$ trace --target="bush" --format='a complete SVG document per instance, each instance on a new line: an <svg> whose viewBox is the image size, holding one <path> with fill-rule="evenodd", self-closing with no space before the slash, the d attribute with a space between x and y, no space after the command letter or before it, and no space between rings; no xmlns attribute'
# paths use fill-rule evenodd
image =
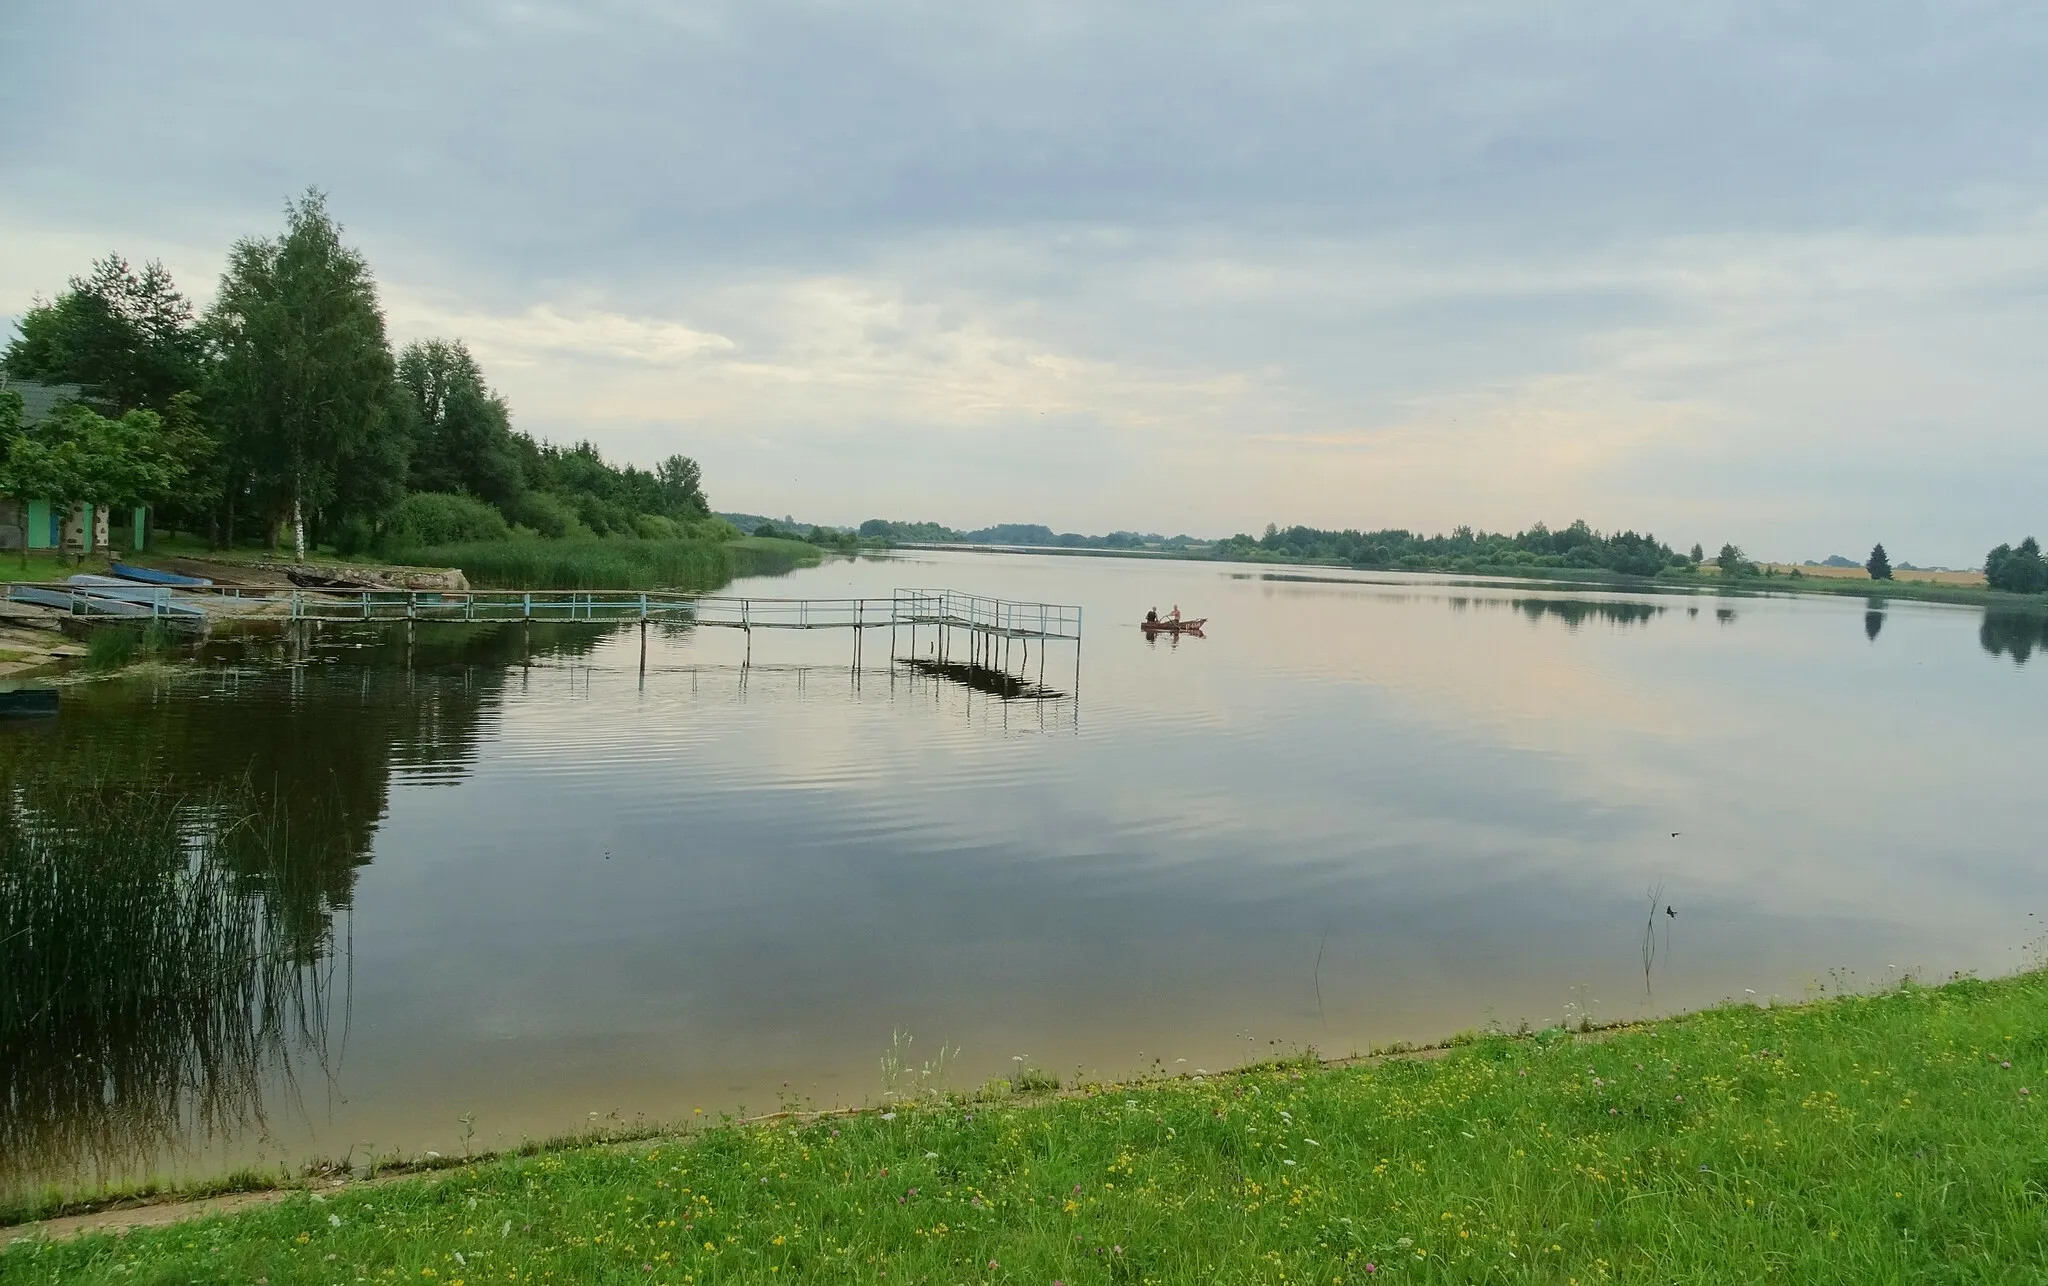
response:
<svg viewBox="0 0 2048 1286"><path fill-rule="evenodd" d="M679 538L681 534L680 526L673 520L659 515L641 514L635 518L635 532L643 540L671 540Z"/></svg>
<svg viewBox="0 0 2048 1286"><path fill-rule="evenodd" d="M386 548L409 549L425 546L509 539L510 531L506 521L496 508L472 497L448 493L418 492L409 494L386 514L382 527L382 543Z"/></svg>
<svg viewBox="0 0 2048 1286"><path fill-rule="evenodd" d="M520 496L513 508L513 516L516 522L543 537L557 539L590 534L573 509L558 496L545 491L528 491Z"/></svg>
<svg viewBox="0 0 2048 1286"><path fill-rule="evenodd" d="M375 530L367 520L359 517L351 517L340 524L334 533L332 542L337 553L345 557L353 556L371 548L375 543Z"/></svg>

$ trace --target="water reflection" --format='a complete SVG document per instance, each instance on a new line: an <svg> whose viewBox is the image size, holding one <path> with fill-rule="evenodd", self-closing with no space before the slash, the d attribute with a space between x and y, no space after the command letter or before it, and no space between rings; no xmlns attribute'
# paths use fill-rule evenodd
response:
<svg viewBox="0 0 2048 1286"><path fill-rule="evenodd" d="M2048 646L2037 617L1985 619L1949 607L1891 607L1886 650L1853 647L1854 599L1741 599L1742 632L1713 600L1336 578L1242 579L1216 567L966 555L813 568L775 594L885 596L893 583L960 584L1022 600L1084 602L1091 621L1130 621L1133 602L1196 603L1219 627L1174 653L1124 624L1089 634L1085 724L1064 648L1023 675L905 664L850 668L843 634L743 636L598 626L354 627L213 645L214 669L171 683L115 682L72 689L61 719L0 734L0 1186L112 1172L215 1138L208 1166L459 1144L455 1122L474 1116L481 1147L573 1128L592 1110L665 1117L771 1101L785 1080L822 1101L859 1101L895 1026L968 1048L961 1083L1003 1073L1016 1052L1116 1076L1160 1052L1208 1067L1288 1042L1343 1049L1555 1014L1568 995L1642 1012L1642 890L1662 884L1683 917L1657 954L1656 1006L1712 1003L1749 987L1791 995L1835 966L1998 969L2022 912L2048 895L2034 855L2027 672L1987 660ZM1871 797L1874 778L1917 783ZM1876 674L1897 700L1868 702Z"/></svg>
<svg viewBox="0 0 2048 1286"><path fill-rule="evenodd" d="M1874 642L1883 628L1885 622L1884 599L1871 599L1864 615L1864 630L1867 640Z"/></svg>
<svg viewBox="0 0 2048 1286"><path fill-rule="evenodd" d="M2037 648L2048 649L2048 616L2038 612L2004 609L1987 609L1980 626L1979 639L1983 650L1993 656L2009 655L2015 664L2024 665Z"/></svg>
<svg viewBox="0 0 2048 1286"><path fill-rule="evenodd" d="M267 1126L267 1101L295 1099L300 1071L331 1075L347 1022L346 952L334 930L370 853L395 772L440 769L469 758L511 664L587 652L603 635L587 626L399 631L374 627L277 640L240 637L212 645L215 661L273 663L259 670L231 666L176 690L116 681L71 689L59 720L8 727L0 738L0 1193L49 1182L98 1184L145 1170L196 1146L221 1143ZM286 699L241 700L284 685Z"/></svg>
<svg viewBox="0 0 2048 1286"><path fill-rule="evenodd" d="M942 662L932 659L899 659L897 664L927 676L946 680L972 690L1008 701L1055 701L1064 699L1068 694L1000 668L957 662Z"/></svg>

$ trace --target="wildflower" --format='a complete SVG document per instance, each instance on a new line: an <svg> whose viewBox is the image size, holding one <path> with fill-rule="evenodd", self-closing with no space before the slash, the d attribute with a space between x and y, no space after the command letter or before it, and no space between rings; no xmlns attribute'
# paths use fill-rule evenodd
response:
<svg viewBox="0 0 2048 1286"><path fill-rule="evenodd" d="M2010 1069L2012 1065L2009 1060L2001 1060L2000 1065L2001 1069Z"/></svg>
<svg viewBox="0 0 2048 1286"><path fill-rule="evenodd" d="M1378 1270L1376 1264L1368 1260L1364 1266L1364 1271L1369 1274L1376 1274Z"/></svg>
<svg viewBox="0 0 2048 1286"><path fill-rule="evenodd" d="M882 1113L880 1119L886 1121L893 1121L897 1115L894 1111Z"/></svg>
<svg viewBox="0 0 2048 1286"><path fill-rule="evenodd" d="M338 1215L334 1214L329 1214L328 1219L330 1226L337 1228L341 1227L343 1223L343 1219Z"/></svg>
<svg viewBox="0 0 2048 1286"><path fill-rule="evenodd" d="M988 1268L991 1270L997 1270L999 1266L998 1262L992 1258L988 1263Z"/></svg>

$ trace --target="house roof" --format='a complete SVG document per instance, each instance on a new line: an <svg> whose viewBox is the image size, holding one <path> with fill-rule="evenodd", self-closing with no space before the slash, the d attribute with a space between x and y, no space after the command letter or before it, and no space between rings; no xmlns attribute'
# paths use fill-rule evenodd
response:
<svg viewBox="0 0 2048 1286"><path fill-rule="evenodd" d="M23 402L23 426L32 425L47 416L59 402L83 400L83 388L75 384L48 384L16 379L0 379L0 385L21 395Z"/></svg>

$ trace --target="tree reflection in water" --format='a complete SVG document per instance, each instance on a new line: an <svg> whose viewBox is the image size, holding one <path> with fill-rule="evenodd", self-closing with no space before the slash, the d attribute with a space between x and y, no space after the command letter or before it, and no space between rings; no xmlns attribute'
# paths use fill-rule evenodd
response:
<svg viewBox="0 0 2048 1286"><path fill-rule="evenodd" d="M2009 655L2016 664L2024 665L2037 648L2048 649L2048 615L2032 611L1987 609L1980 627L1980 645L1992 656Z"/></svg>
<svg viewBox="0 0 2048 1286"><path fill-rule="evenodd" d="M116 680L71 689L59 719L0 732L0 1197L52 1185L75 1190L146 1172L170 1157L263 1128L267 1108L299 1101L297 1075L336 1075L347 1028L347 937L334 929L370 856L394 771L466 765L514 667L537 657L581 655L597 645L612 627L508 625L420 630L409 644L401 627L328 632L297 666L246 663L163 682Z"/></svg>

